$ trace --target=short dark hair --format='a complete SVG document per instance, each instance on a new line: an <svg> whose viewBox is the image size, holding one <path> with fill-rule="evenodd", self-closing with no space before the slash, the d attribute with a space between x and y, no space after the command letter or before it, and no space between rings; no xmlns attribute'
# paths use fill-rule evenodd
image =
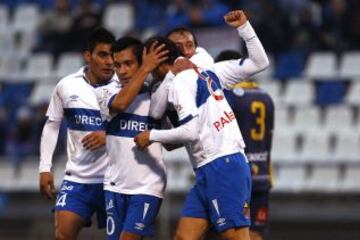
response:
<svg viewBox="0 0 360 240"><path fill-rule="evenodd" d="M196 37L194 33L190 28L183 26L179 27L178 27L171 30L166 34L166 37L169 38L169 36L175 33L178 33L183 34L187 32L191 34L192 35L194 40L195 46L196 48L198 45L198 43Z"/></svg>
<svg viewBox="0 0 360 240"><path fill-rule="evenodd" d="M102 27L98 27L100 28L96 28L90 35L84 47L83 51L86 51L93 52L93 51L97 45L98 44L102 43L109 44L113 44L115 40L115 36L109 31L106 29Z"/></svg>
<svg viewBox="0 0 360 240"><path fill-rule="evenodd" d="M215 57L215 62L218 62L228 60L233 60L238 59L243 57L241 53L239 51L233 50L225 50L221 52L220 52L216 58Z"/></svg>
<svg viewBox="0 0 360 240"><path fill-rule="evenodd" d="M160 44L164 44L166 49L169 51L167 55L168 57L169 58L162 63L165 63L171 65L173 64L176 59L180 56L184 56L183 55L176 45L175 43L164 37L160 36L155 36L150 38L145 42L145 46L147 49L151 49L150 48L154 42L158 42L158 46Z"/></svg>
<svg viewBox="0 0 360 240"><path fill-rule="evenodd" d="M132 48L133 50L133 52L140 66L142 63L142 53L144 48L144 44L138 39L133 37L127 36L126 37L118 38L120 39L116 40L111 49L113 53L119 52L124 50L128 48Z"/></svg>

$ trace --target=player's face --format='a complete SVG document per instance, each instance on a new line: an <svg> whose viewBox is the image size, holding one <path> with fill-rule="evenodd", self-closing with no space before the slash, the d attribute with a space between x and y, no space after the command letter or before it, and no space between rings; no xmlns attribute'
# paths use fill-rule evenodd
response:
<svg viewBox="0 0 360 240"><path fill-rule="evenodd" d="M134 53L133 48L128 48L118 52L114 53L114 61L115 71L122 84L125 85L129 82L136 72L140 66Z"/></svg>
<svg viewBox="0 0 360 240"><path fill-rule="evenodd" d="M169 39L174 42L181 51L186 58L190 58L195 54L196 48L195 42L192 34L188 32L176 33L177 32L173 33L169 36Z"/></svg>
<svg viewBox="0 0 360 240"><path fill-rule="evenodd" d="M87 51L85 53L85 60L88 65L88 67L90 74L94 79L97 83L101 83L109 81L114 73L113 68L113 60L111 52L111 44L99 43L91 53Z"/></svg>

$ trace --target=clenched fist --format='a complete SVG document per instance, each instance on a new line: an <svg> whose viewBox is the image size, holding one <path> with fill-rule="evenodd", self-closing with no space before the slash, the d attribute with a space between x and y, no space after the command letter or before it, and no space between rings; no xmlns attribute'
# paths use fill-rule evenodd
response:
<svg viewBox="0 0 360 240"><path fill-rule="evenodd" d="M224 19L226 23L230 26L237 28L245 24L248 19L244 12L245 11L239 10L234 10L236 11L231 11L224 16Z"/></svg>

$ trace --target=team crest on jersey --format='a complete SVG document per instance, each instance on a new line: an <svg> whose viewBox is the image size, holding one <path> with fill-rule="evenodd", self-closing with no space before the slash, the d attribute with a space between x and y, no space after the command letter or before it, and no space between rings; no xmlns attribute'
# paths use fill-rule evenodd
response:
<svg viewBox="0 0 360 240"><path fill-rule="evenodd" d="M239 88L235 88L233 89L233 93L238 96L243 96L245 93L244 89L240 87Z"/></svg>

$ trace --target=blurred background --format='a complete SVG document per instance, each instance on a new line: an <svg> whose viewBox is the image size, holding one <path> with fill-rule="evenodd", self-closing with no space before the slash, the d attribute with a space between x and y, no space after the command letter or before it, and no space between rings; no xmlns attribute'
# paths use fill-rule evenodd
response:
<svg viewBox="0 0 360 240"><path fill-rule="evenodd" d="M199 43L215 57L221 50L229 49L243 50L243 45L234 30L224 24L223 15L232 9L242 8L247 11L251 21L270 58L271 64L269 68L255 77L262 87L268 91L274 100L276 108L275 132L273 142L272 158L274 181L270 204L270 234L268 239L308 239L360 239L360 0L352 0L151 0L116 1L96 0L0 0L0 239L53 239L53 217L51 211L53 203L42 198L38 190L39 141L48 103L52 90L60 78L77 70L83 64L81 54L82 44L94 27L102 25L108 28L118 37L129 34L143 39L156 33L163 33L176 26L185 25L194 29ZM166 155L169 175L166 197L156 225L157 235L152 239L165 240L171 239L184 195L192 184L193 174L184 151L181 149ZM60 185L66 159L65 129L62 128L54 158L56 185ZM104 239L104 232L92 228L82 231L80 239ZM217 239L215 235L206 239Z"/></svg>

